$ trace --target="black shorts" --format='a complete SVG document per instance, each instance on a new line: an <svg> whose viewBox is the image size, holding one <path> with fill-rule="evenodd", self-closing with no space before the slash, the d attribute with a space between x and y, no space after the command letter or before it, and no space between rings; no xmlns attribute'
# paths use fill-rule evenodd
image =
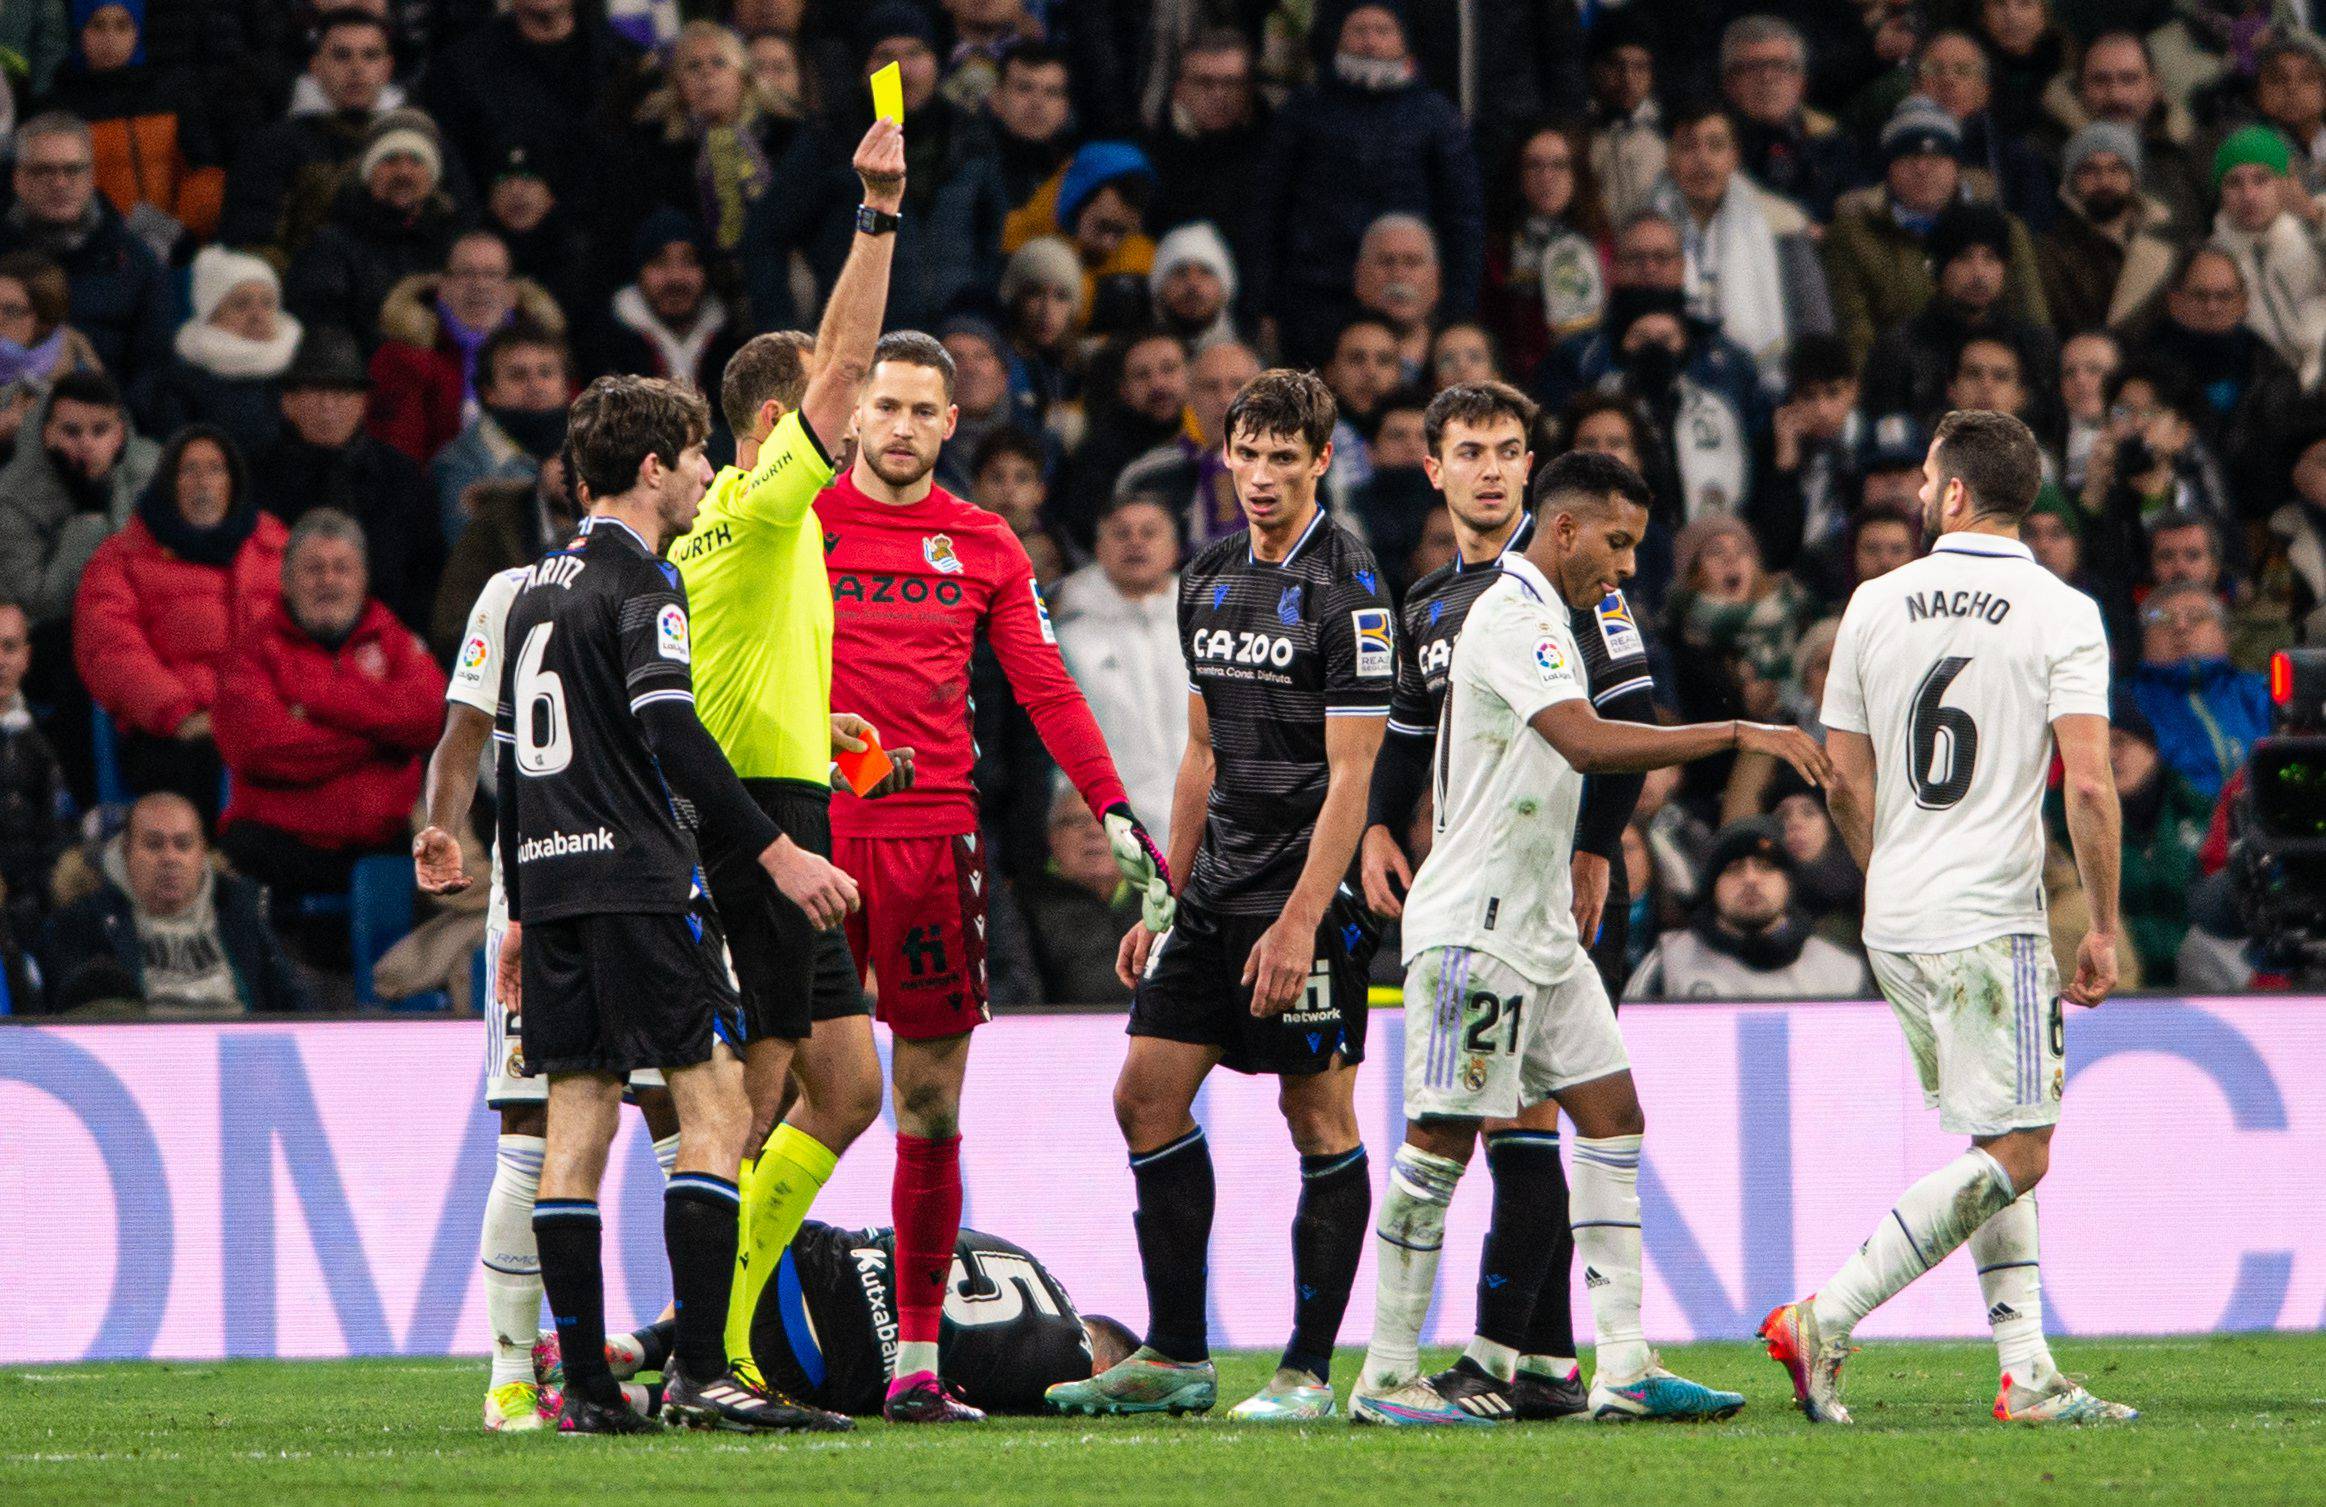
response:
<svg viewBox="0 0 2326 1507"><path fill-rule="evenodd" d="M642 1068L680 1069L710 1060L716 1037L735 1032L738 1001L722 956L719 926L705 905L689 913L599 913L528 923L522 928L523 1005L521 1031L524 1059L533 1073L596 1072L623 1074Z"/></svg>
<svg viewBox="0 0 2326 1507"><path fill-rule="evenodd" d="M1182 900L1172 930L1157 939L1133 997L1128 1033L1221 1048L1223 1065L1239 1073L1305 1076L1329 1069L1335 1056L1350 1066L1363 1060L1367 1027L1370 960L1379 940L1379 925L1344 885L1318 929L1314 965L1304 994L1284 1014L1265 1019L1251 1015L1251 988L1241 981L1249 953L1275 919L1269 915L1222 914Z"/></svg>
<svg viewBox="0 0 2326 1507"><path fill-rule="evenodd" d="M813 1022L867 1013L869 1007L842 928L819 931L800 908L780 892L753 855L735 851L712 855L706 868L709 887L724 928L741 993L745 1039L803 1039L811 1034ZM797 846L829 859L832 853L828 791L787 780L753 779L744 783L758 804Z"/></svg>

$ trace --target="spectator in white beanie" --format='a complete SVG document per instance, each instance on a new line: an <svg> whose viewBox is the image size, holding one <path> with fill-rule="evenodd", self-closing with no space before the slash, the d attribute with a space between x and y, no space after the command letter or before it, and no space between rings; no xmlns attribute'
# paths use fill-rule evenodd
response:
<svg viewBox="0 0 2326 1507"><path fill-rule="evenodd" d="M302 335L302 324L282 308L280 281L271 265L259 257L213 245L197 254L190 269L193 317L175 333L175 355L158 402L158 428L168 434L188 423L208 423L225 430L245 455L270 447L280 430L280 382Z"/></svg>
<svg viewBox="0 0 2326 1507"><path fill-rule="evenodd" d="M1012 393L1027 393L1046 416L1067 397L1074 360L1074 338L1088 315L1088 301L1079 259L1071 243L1057 237L1041 237L1026 243L1008 258L998 289L1010 345Z"/></svg>
<svg viewBox="0 0 2326 1507"><path fill-rule="evenodd" d="M1159 240L1148 282L1156 321L1194 348L1214 338L1237 339L1238 335L1230 311L1239 286L1233 256L1221 232L1207 220L1180 225Z"/></svg>

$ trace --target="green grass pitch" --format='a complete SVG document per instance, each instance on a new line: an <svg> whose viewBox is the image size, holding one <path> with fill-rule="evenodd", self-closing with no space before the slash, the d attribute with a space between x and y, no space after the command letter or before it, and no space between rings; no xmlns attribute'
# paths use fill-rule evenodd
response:
<svg viewBox="0 0 2326 1507"><path fill-rule="evenodd" d="M1849 1395L1858 1426L1812 1430L1792 1407L1781 1373L1751 1346L1724 1343L1667 1350L1674 1370L1747 1393L1748 1408L1727 1424L1700 1426L1554 1424L1420 1434L1328 1425L1286 1432L1206 1420L998 1420L982 1427L912 1433L868 1422L852 1435L810 1441L682 1433L632 1441L481 1434L482 1363L461 1361L89 1365L0 1370L0 1503L491 1503L498 1507L585 1501L844 1504L1071 1503L1280 1507L1619 1504L1898 1502L2037 1504L2074 1501L2307 1502L2326 1500L2326 1334L2163 1341L2064 1341L2058 1354L2103 1394L2145 1409L2132 1426L2057 1431L2002 1426L1991 1419L1992 1351L1986 1344L1872 1344L1851 1363ZM1272 1358L1247 1354L1223 1357L1223 1405L1259 1385ZM1338 1362L1343 1394L1360 1358L1347 1350Z"/></svg>

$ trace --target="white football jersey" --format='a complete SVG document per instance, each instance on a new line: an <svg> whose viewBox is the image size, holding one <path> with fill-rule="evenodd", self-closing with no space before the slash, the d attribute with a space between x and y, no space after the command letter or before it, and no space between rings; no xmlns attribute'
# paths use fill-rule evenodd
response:
<svg viewBox="0 0 2326 1507"><path fill-rule="evenodd" d="M524 567L499 572L487 581L469 614L463 638L450 673L446 701L471 707L489 718L497 717L506 621L510 606L527 573ZM502 882L500 858L496 845L492 866L488 912L488 930L496 937L506 924L506 900Z"/></svg>
<svg viewBox="0 0 2326 1507"><path fill-rule="evenodd" d="M1401 935L1407 963L1429 947L1467 947L1493 956L1539 985L1559 984L1589 964L1572 919L1570 861L1584 778L1528 723L1543 708L1587 696L1567 605L1543 574L1520 555L1503 556L1500 577L1473 604L1452 655L1437 740L1434 772L1435 838L1405 902Z"/></svg>
<svg viewBox="0 0 2326 1507"><path fill-rule="evenodd" d="M2054 746L2051 722L2068 714L2108 715L2109 653L2098 607L2036 562L2025 545L2001 536L1959 532L1942 536L1930 555L1859 586L1845 610L1825 693L1821 719L1828 728L1865 734L1873 742L1876 768L1873 846L1863 929L1866 946L1897 953L1949 953L2004 935L2046 932L2041 811Z"/></svg>

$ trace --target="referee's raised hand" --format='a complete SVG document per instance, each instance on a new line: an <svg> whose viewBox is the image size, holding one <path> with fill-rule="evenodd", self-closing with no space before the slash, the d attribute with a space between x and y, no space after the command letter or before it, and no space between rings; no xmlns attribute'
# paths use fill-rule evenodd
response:
<svg viewBox="0 0 2326 1507"><path fill-rule="evenodd" d="M875 118L856 150L852 164L863 185L865 204L876 210L892 214L899 212L905 185L906 163L902 126L894 122Z"/></svg>

